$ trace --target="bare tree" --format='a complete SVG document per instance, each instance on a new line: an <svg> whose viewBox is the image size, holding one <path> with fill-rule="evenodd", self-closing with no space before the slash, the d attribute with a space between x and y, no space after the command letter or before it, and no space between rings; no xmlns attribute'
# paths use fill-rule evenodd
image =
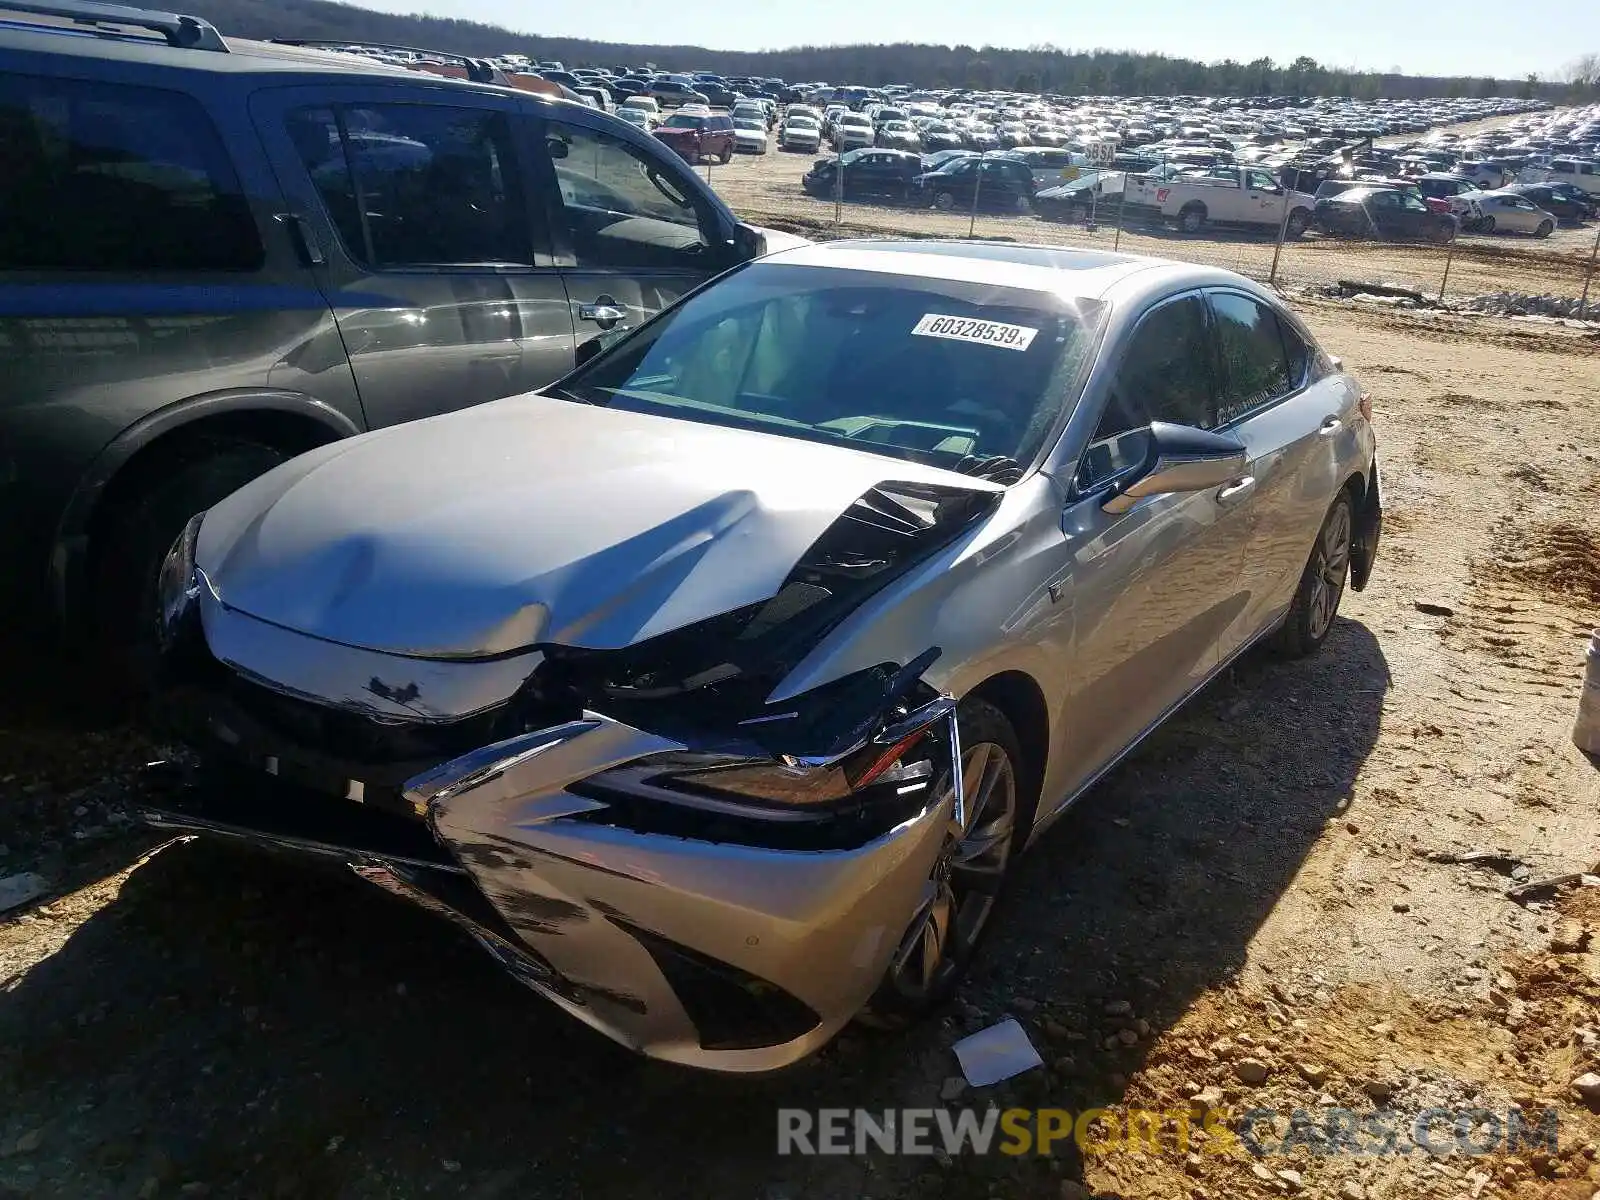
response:
<svg viewBox="0 0 1600 1200"><path fill-rule="evenodd" d="M1590 52L1578 57L1569 64L1566 70L1567 82L1589 88L1600 86L1600 53Z"/></svg>

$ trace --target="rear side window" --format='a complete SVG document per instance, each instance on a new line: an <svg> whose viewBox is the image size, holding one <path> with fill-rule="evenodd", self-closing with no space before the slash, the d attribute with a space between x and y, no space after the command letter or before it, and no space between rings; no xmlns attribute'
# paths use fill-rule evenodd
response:
<svg viewBox="0 0 1600 1200"><path fill-rule="evenodd" d="M416 104L372 104L301 110L289 116L289 132L349 255L373 269L533 265L533 247L527 207L512 150L509 125L500 112L453 106Z"/></svg>
<svg viewBox="0 0 1600 1200"><path fill-rule="evenodd" d="M111 272L160 271L252 272L263 266L263 245L244 194L217 130L197 102L181 92L5 73L0 80L0 270Z"/></svg>
<svg viewBox="0 0 1600 1200"><path fill-rule="evenodd" d="M1277 317L1267 306L1239 294L1218 292L1210 296L1216 327L1222 372L1218 416L1218 424L1224 424L1288 394L1293 388L1284 340Z"/></svg>

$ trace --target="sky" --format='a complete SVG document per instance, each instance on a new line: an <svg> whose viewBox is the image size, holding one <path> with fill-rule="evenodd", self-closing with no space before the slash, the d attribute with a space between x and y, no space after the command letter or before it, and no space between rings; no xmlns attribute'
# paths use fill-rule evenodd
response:
<svg viewBox="0 0 1600 1200"><path fill-rule="evenodd" d="M1561 69L1583 51L1600 51L1600 3L1590 1L1522 10L1501 0L1341 0L1334 4L1309 4L1299 0L1094 0L1087 4L1051 0L725 0L604 0L600 3L528 3L524 0L355 0L363 7L480 20L531 33L643 44L698 44L714 49L778 49L796 45L908 41L1014 47L1051 43L1065 49L1106 49L1157 52L1209 61L1229 57L1245 62L1265 55L1285 64L1304 53L1329 66L1384 71L1398 67L1411 74L1559 78Z"/></svg>

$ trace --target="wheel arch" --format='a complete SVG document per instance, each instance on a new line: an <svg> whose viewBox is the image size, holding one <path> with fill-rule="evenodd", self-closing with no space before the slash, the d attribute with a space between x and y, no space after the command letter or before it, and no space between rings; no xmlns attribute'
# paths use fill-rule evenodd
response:
<svg viewBox="0 0 1600 1200"><path fill-rule="evenodd" d="M102 533L109 514L193 450L203 438L229 438L259 442L291 456L364 431L349 415L304 393L273 389L230 389L191 397L159 409L126 428L104 447L78 481L57 525L50 566L52 596L59 616L70 626L81 614L79 602L97 534Z"/></svg>
<svg viewBox="0 0 1600 1200"><path fill-rule="evenodd" d="M1020 765L1029 822L1037 819L1051 742L1049 709L1043 690L1032 676L1021 670L1007 670L986 679L968 692L967 696L984 700L998 709L1012 726L1026 760Z"/></svg>

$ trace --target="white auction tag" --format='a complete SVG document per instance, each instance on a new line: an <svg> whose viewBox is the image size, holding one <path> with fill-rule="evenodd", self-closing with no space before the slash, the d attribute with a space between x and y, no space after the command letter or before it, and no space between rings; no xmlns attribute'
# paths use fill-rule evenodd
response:
<svg viewBox="0 0 1600 1200"><path fill-rule="evenodd" d="M933 313L928 313L922 317L912 331L913 336L925 336L964 341L1020 351L1026 351L1037 333L1038 329L993 321Z"/></svg>

